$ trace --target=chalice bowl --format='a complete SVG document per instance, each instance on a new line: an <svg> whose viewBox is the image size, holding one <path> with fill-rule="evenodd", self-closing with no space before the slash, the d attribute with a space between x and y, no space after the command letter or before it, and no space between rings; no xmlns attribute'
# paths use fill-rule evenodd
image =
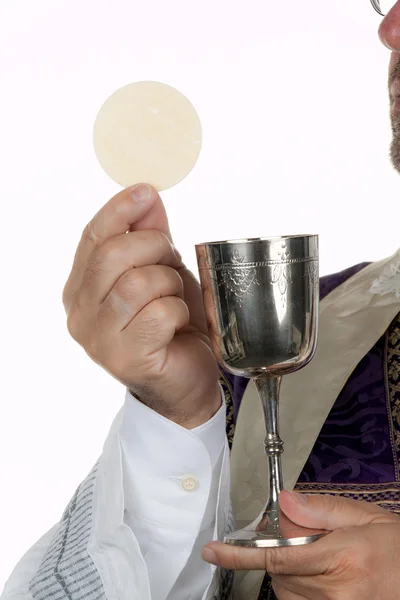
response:
<svg viewBox="0 0 400 600"><path fill-rule="evenodd" d="M205 310L212 349L220 365L226 370L236 375L253 379L261 401L266 427L265 451L268 459L270 495L265 509L257 519L247 527L226 536L225 543L242 546L265 547L300 545L315 541L328 532L300 527L289 520L279 508L278 497L283 488L281 457L283 446L278 429L278 401L282 376L301 369L309 363L315 352L317 339L319 288L318 235L295 235L270 238L244 239L195 245Z"/></svg>

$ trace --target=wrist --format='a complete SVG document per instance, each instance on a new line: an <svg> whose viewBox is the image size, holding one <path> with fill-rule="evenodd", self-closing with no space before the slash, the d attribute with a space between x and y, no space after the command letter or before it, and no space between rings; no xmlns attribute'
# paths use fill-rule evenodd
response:
<svg viewBox="0 0 400 600"><path fill-rule="evenodd" d="M210 421L220 409L223 403L221 389L218 383L217 383L216 387L207 398L203 397L198 403L198 407L192 418L187 415L186 419L181 419L182 422L176 421L178 424L187 429L194 429Z"/></svg>
<svg viewBox="0 0 400 600"><path fill-rule="evenodd" d="M166 402L154 401L147 397L140 396L130 388L129 393L136 399L167 419L176 423L182 427L190 430L200 426L211 420L220 409L223 403L220 385L217 381L215 386L207 393L203 394L201 398L195 399L191 397L181 401L178 405L170 406Z"/></svg>

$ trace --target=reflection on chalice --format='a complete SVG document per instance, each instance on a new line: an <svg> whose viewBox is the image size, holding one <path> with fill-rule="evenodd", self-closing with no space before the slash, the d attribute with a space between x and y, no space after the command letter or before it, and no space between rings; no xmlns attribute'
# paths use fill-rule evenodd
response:
<svg viewBox="0 0 400 600"><path fill-rule="evenodd" d="M246 528L229 534L225 539L227 544L257 547L299 545L315 541L328 532L300 527L289 520L279 509L278 497L283 488L281 457L284 447L278 431L278 402L281 377L305 367L315 354L318 325L319 275L318 260L318 235L297 235L271 238L262 238L215 242L197 245L196 250L204 305L213 352L222 366L233 374L253 379L257 388L264 414L266 427L265 451L268 458L270 481L270 493L266 508L258 518Z"/></svg>

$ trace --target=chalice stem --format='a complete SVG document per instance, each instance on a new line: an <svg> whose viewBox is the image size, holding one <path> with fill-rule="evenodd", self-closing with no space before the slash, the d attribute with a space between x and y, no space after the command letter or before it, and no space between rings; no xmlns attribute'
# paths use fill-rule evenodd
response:
<svg viewBox="0 0 400 600"><path fill-rule="evenodd" d="M279 435L279 427L278 410L279 394L281 382L281 377L277 376L265 376L254 379L255 383L261 402L265 420L266 432L266 436L264 444L266 454L268 458L269 470L269 499L262 519L263 527L279 536L280 532L279 519L279 495L283 488L283 480L281 460L281 456L283 452L283 443Z"/></svg>

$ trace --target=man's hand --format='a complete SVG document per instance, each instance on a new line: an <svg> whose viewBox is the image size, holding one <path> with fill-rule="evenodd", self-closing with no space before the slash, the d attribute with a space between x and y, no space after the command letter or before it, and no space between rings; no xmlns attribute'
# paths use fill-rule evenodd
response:
<svg viewBox="0 0 400 600"><path fill-rule="evenodd" d="M149 185L139 185L121 192L108 202L85 228L76 253L71 273L64 289L63 301L68 317L68 328L71 335L85 350L91 358L157 412L187 428L193 428L210 419L221 406L217 364L210 347L200 287L194 276L185 267L178 252L173 245L165 210L159 195Z"/></svg>
<svg viewBox="0 0 400 600"><path fill-rule="evenodd" d="M274 590L279 600L398 600L400 596L400 518L371 504L328 495L306 496L284 491L280 497L281 509L293 523L307 527L333 531L310 545L267 549L254 549L230 546L218 542L207 545L203 551L203 560L231 569L246 570L266 570L271 575Z"/></svg>

